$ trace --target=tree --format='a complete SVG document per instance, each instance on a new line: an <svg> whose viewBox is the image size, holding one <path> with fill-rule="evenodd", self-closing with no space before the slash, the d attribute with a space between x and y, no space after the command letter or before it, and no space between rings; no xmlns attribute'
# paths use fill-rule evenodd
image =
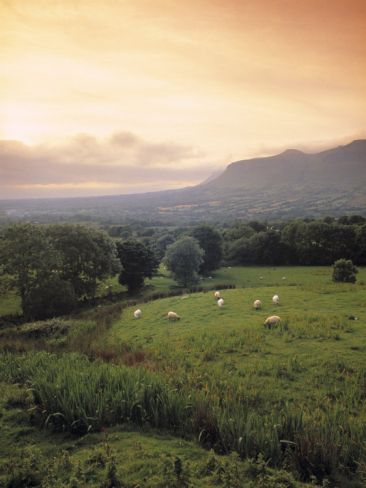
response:
<svg viewBox="0 0 366 488"><path fill-rule="evenodd" d="M356 267L351 260L339 259L334 263L333 270L333 274L332 279L336 282L343 282L356 283L356 275L358 271Z"/></svg>
<svg viewBox="0 0 366 488"><path fill-rule="evenodd" d="M164 260L167 267L172 273L175 280L182 286L187 287L192 285L198 281L198 272L203 261L204 251L195 239L187 236L180 239L168 247Z"/></svg>
<svg viewBox="0 0 366 488"><path fill-rule="evenodd" d="M360 265L366 265L366 224L365 224L358 227L356 233L357 255L357 263Z"/></svg>
<svg viewBox="0 0 366 488"><path fill-rule="evenodd" d="M51 273L57 273L59 269L61 261L61 257L53 247L45 228L28 223L21 223L12 225L5 229L1 237L0 250L0 260L2 271L10 276L12 286L17 290L20 296L23 313L27 316L30 301L29 296L33 288L40 283Z"/></svg>
<svg viewBox="0 0 366 488"><path fill-rule="evenodd" d="M145 278L151 278L156 272L159 264L157 259L152 250L141 242L136 240L126 240L117 243L117 251L118 257L122 266L122 270L119 276L119 282L123 285L127 285L129 294L135 293L143 287Z"/></svg>
<svg viewBox="0 0 366 488"><path fill-rule="evenodd" d="M27 320L40 320L69 313L75 308L77 301L73 288L70 282L62 280L58 274L52 274L44 279L35 281L25 299L24 306L24 314Z"/></svg>
<svg viewBox="0 0 366 488"><path fill-rule="evenodd" d="M175 238L170 232L159 237L155 243L154 247L155 253L160 261L162 260L165 254L167 247L175 241Z"/></svg>
<svg viewBox="0 0 366 488"><path fill-rule="evenodd" d="M23 312L26 318L43 318L69 312L76 303L77 299L84 296L91 297L95 295L98 280L106 277L119 271L119 262L116 257L116 250L113 241L103 232L90 228L72 225L63 225L43 226L26 223L10 225L3 233L0 240L0 266L3 272L10 276L13 287L19 292Z"/></svg>
<svg viewBox="0 0 366 488"><path fill-rule="evenodd" d="M199 245L204 251L203 261L200 267L200 273L204 275L208 275L214 270L220 267L223 256L223 246L222 237L220 233L210 226L206 225L202 225L195 228L192 233L192 236L198 241Z"/></svg>
<svg viewBox="0 0 366 488"><path fill-rule="evenodd" d="M48 227L47 231L52 241L53 246L60 254L62 261L60 268L60 277L71 284L77 297L80 298L85 296L89 298L94 298L97 288L98 280L101 280L120 271L120 265L118 260L116 247L113 241L105 232L89 227L78 225L64 224L66 225L53 225Z"/></svg>

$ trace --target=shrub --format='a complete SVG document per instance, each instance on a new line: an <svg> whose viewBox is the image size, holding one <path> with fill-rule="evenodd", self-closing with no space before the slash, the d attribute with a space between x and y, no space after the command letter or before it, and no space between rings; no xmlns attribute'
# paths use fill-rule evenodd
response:
<svg viewBox="0 0 366 488"><path fill-rule="evenodd" d="M356 267L351 260L339 259L334 263L333 270L333 274L332 278L334 282L343 282L356 283L356 275L358 271Z"/></svg>

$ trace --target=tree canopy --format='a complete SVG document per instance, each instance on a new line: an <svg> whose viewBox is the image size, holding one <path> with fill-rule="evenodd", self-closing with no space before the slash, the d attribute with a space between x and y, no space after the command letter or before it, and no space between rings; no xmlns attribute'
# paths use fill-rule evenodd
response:
<svg viewBox="0 0 366 488"><path fill-rule="evenodd" d="M199 245L197 240L191 237L186 236L178 240L167 248L166 256L165 256L164 261L168 269L171 271L174 278L179 284L185 287L189 287L198 281L198 272L203 262L204 250Z"/></svg>
<svg viewBox="0 0 366 488"><path fill-rule="evenodd" d="M95 296L98 281L119 271L120 266L116 256L116 251L114 243L104 232L79 225L58 225L44 226L27 223L21 223L8 226L1 235L0 244L0 265L4 273L9 274L13 287L19 292L23 313L29 319L41 318L68 312L75 306L76 300L84 297L91 298Z"/></svg>
<svg viewBox="0 0 366 488"><path fill-rule="evenodd" d="M118 257L122 266L122 269L119 275L119 282L123 285L127 285L129 294L135 293L143 287L145 278L151 278L156 272L159 264L155 255L151 249L141 242L136 240L130 239L131 240L121 241L117 243L117 249Z"/></svg>
<svg viewBox="0 0 366 488"><path fill-rule="evenodd" d="M220 267L223 256L223 246L222 237L220 233L212 227L208 225L201 225L194 228L192 235L198 242L200 247L204 250L203 260L199 270L201 274L206 275L210 274L211 272Z"/></svg>

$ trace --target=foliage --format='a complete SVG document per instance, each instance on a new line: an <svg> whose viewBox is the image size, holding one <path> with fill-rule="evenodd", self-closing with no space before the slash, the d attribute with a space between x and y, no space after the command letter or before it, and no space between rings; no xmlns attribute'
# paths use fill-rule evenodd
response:
<svg viewBox="0 0 366 488"><path fill-rule="evenodd" d="M185 287L188 287L198 282L198 272L203 262L204 251L200 247L197 241L191 237L183 237L168 247L164 261L168 269L171 271L174 278L179 284Z"/></svg>
<svg viewBox="0 0 366 488"><path fill-rule="evenodd" d="M167 247L172 244L175 240L175 238L171 233L167 233L158 238L155 244L155 252L160 262L163 258L165 254Z"/></svg>
<svg viewBox="0 0 366 488"><path fill-rule="evenodd" d="M366 460L363 446L366 432L364 347L365 285L337 284L330 281L329 268L265 268L229 269L219 270L217 279L236 277L236 283L263 279L261 287L222 291L226 306L219 310L211 292L186 295L141 304L143 318L137 322L131 315L137 304L109 315L109 307L103 307L83 312L80 323L96 319L113 324L101 335L95 336L94 353L104 361L88 361L80 355L47 355L42 359L34 353L24 356L10 354L2 356L0 371L3 379L24 385L36 401L37 408L30 409L33 427L46 421L49 427L82 433L92 428L79 444L84 446L92 431L111 425L137 426L148 433L155 420L164 419L163 427L176 437L176 445L181 447L179 436L197 439L204 447L212 447L218 453L237 452L244 462L234 457L211 455L198 471L182 454L182 447L168 458L148 458L156 467L133 481L148 486L185 486L210 486L287 487L298 486L294 479L305 479L324 486L361 487ZM106 460L103 480L117 479L129 482L123 466ZM286 327L269 331L263 328L264 317L273 313L280 314ZM105 363L118 361L129 346L133 369ZM163 315L170 309L176 310L182 318L179 324L169 325ZM81 350L91 333L87 329L74 344L75 350ZM119 460L126 460L132 448L121 445ZM252 309L253 299L260 297L264 308L259 312ZM281 298L280 309L270 302L275 291ZM32 325L29 335L43 333L39 323ZM49 323L46 337L63 326ZM91 480L81 464L80 480ZM20 405L24 400L15 396L10 403ZM143 456L143 449L136 447L136 459ZM141 351L137 369L134 354ZM357 321L349 321L350 313L358 317ZM23 337L28 325L21 327Z"/></svg>
<svg viewBox="0 0 366 488"><path fill-rule="evenodd" d="M97 281L117 272L119 268L115 253L115 247L113 241L103 232L81 226L63 225L55 225L47 227L27 223L8 226L1 235L0 248L0 263L4 272L10 276L13 284L20 296L23 313L27 319L43 318L70 311L75 305L77 299L85 296L94 298L97 288Z"/></svg>
<svg viewBox="0 0 366 488"><path fill-rule="evenodd" d="M196 226L193 230L192 236L198 241L199 245L204 251L203 261L199 270L200 274L207 275L220 267L223 256L223 246L221 234L212 227L207 225Z"/></svg>
<svg viewBox="0 0 366 488"><path fill-rule="evenodd" d="M341 282L356 283L356 275L358 271L356 267L351 260L340 259L334 262L332 279L336 282Z"/></svg>
<svg viewBox="0 0 366 488"><path fill-rule="evenodd" d="M118 272L120 268L116 253L116 249L114 243L105 232L89 227L78 225L63 224L50 226L47 230L49 236L55 249L60 253L62 261L60 268L60 274L61 278L71 284L75 293L78 298L85 296L93 298L95 295L97 287L97 281L105 278Z"/></svg>
<svg viewBox="0 0 366 488"><path fill-rule="evenodd" d="M5 273L12 277L12 281L13 285L17 290L21 298L22 309L25 315L31 317L31 312L28 308L30 302L29 295L34 288L53 272L57 273L60 266L60 257L52 246L51 240L43 227L26 223L24 224L17 224L7 227L1 236L0 251L0 262Z"/></svg>
<svg viewBox="0 0 366 488"><path fill-rule="evenodd" d="M39 279L33 283L33 285L26 296L23 303L23 307L27 319L32 320L36 319L40 320L70 313L75 308L77 301L74 290L71 283L62 279L58 274L52 274L43 279Z"/></svg>
<svg viewBox="0 0 366 488"><path fill-rule="evenodd" d="M121 241L117 243L117 252L122 268L119 278L120 284L127 285L130 294L136 293L138 291L143 287L145 278L151 278L156 273L158 266L158 262L156 257L149 247L136 240L129 240L125 241Z"/></svg>

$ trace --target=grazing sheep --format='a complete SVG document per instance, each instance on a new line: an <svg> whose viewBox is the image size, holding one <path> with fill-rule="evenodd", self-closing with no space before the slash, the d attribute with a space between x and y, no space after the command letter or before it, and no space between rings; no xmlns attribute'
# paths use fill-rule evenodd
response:
<svg viewBox="0 0 366 488"><path fill-rule="evenodd" d="M282 319L278 316L270 316L265 320L264 325L265 327L270 328L277 326L281 320Z"/></svg>
<svg viewBox="0 0 366 488"><path fill-rule="evenodd" d="M286 280L286 277L284 276L283 275L282 280Z"/></svg>
<svg viewBox="0 0 366 488"><path fill-rule="evenodd" d="M222 296L221 295L219 291L215 291L214 296L217 300L218 299Z"/></svg>
<svg viewBox="0 0 366 488"><path fill-rule="evenodd" d="M224 305L224 301L221 297L217 302L217 304L221 309Z"/></svg>
<svg viewBox="0 0 366 488"><path fill-rule="evenodd" d="M167 318L171 321L181 320L180 319L181 317L176 313L172 311L169 311L167 315Z"/></svg>
<svg viewBox="0 0 366 488"><path fill-rule="evenodd" d="M258 299L254 301L253 305L254 309L259 310L257 309L261 309L262 305L262 302Z"/></svg>
<svg viewBox="0 0 366 488"><path fill-rule="evenodd" d="M141 317L142 313L143 312L139 309L138 309L136 310L135 310L133 314L135 319L139 319Z"/></svg>
<svg viewBox="0 0 366 488"><path fill-rule="evenodd" d="M272 300L273 304L278 305L279 305L279 302L280 300L278 295L274 295L272 298Z"/></svg>

